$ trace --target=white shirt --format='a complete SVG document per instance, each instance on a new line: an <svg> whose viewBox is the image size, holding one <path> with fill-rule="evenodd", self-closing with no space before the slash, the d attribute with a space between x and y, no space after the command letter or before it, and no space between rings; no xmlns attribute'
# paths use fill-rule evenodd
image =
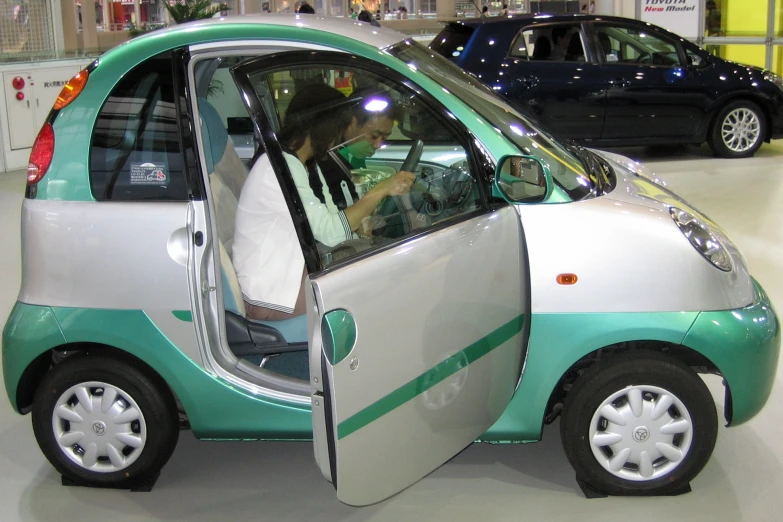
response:
<svg viewBox="0 0 783 522"><path fill-rule="evenodd" d="M268 156L264 154L256 161L241 191L236 216L236 223L233 247L233 262L245 302L292 314L299 293L304 265L304 258L289 210ZM334 246L344 241L355 237L346 216L334 204L320 169L318 173L322 184L325 204L318 199L310 186L308 173L305 167L295 155L283 153L303 204L315 240L328 246Z"/></svg>

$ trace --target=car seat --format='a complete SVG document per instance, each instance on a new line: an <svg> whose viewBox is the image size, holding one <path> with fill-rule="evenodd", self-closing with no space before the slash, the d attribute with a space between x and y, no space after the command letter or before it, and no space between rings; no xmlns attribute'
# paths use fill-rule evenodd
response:
<svg viewBox="0 0 783 522"><path fill-rule="evenodd" d="M571 35L565 58L565 61L574 61L583 62L585 61L584 52L580 36L578 32Z"/></svg>
<svg viewBox="0 0 783 522"><path fill-rule="evenodd" d="M265 357L276 354L307 350L307 329L306 314L281 321L255 321L247 318L241 291L231 257L238 200L248 172L234 149L219 113L206 99L198 98L200 120L210 187L217 224L224 308L226 312L226 327L229 344L233 353L239 357L260 356Z"/></svg>
<svg viewBox="0 0 783 522"><path fill-rule="evenodd" d="M598 32L597 36L600 44L601 52L603 56L605 61L617 61L617 56L613 53L610 38L606 33L602 32Z"/></svg>
<svg viewBox="0 0 783 522"><path fill-rule="evenodd" d="M535 41L534 46L532 57L533 60L546 60L550 58L551 52L551 44L548 37L544 35L539 35Z"/></svg>

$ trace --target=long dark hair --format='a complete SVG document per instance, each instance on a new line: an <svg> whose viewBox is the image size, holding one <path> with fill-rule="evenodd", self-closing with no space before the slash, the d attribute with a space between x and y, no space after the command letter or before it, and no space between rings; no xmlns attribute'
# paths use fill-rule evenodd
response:
<svg viewBox="0 0 783 522"><path fill-rule="evenodd" d="M340 140L351 121L349 106L351 102L339 90L322 83L315 83L306 86L295 95L291 101L286 112L283 127L279 137L281 144L286 147L295 151L301 148L309 136L314 156L307 162L316 161L323 158L332 145Z"/></svg>
<svg viewBox="0 0 783 522"><path fill-rule="evenodd" d="M323 185L318 175L317 162L325 157L330 147L341 141L345 131L351 122L351 112L349 107L352 102L338 90L323 83L314 83L304 87L292 98L285 115L285 120L279 138L282 145L294 152L303 146L309 136L313 154L304 164L308 172L309 182L314 193L323 204L325 202Z"/></svg>

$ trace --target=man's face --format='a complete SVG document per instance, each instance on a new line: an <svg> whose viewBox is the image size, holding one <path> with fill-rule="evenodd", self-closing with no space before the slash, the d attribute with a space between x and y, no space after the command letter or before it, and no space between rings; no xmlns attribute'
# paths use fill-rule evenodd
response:
<svg viewBox="0 0 783 522"><path fill-rule="evenodd" d="M347 129L345 136L345 141L356 140L355 142L348 146L353 156L360 158L367 158L372 156L376 150L380 148L392 132L394 121L387 117L382 116L369 119L364 125L360 126L354 121L352 125Z"/></svg>

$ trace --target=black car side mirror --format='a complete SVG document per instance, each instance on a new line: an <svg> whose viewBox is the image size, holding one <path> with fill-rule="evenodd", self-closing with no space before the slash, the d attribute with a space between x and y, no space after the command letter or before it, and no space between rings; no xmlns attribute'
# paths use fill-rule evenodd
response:
<svg viewBox="0 0 783 522"><path fill-rule="evenodd" d="M707 58L697 54L687 53L688 66L692 68L700 68L708 64Z"/></svg>

